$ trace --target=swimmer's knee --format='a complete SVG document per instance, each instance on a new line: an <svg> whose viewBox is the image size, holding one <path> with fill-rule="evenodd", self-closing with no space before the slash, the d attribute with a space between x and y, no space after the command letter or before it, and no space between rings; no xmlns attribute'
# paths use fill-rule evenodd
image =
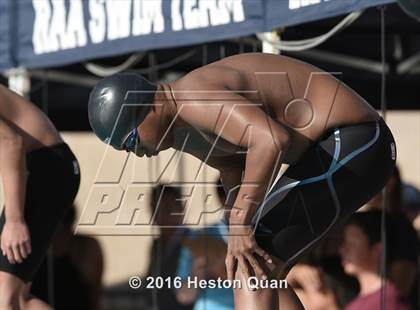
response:
<svg viewBox="0 0 420 310"><path fill-rule="evenodd" d="M20 308L20 309L35 310L53 310L53 308L48 304L43 301L32 295L29 295L25 298L20 300L19 304Z"/></svg>
<svg viewBox="0 0 420 310"><path fill-rule="evenodd" d="M286 279L286 277L290 270L292 266L291 264L286 264L284 261L280 260L279 262L275 264L275 268L274 269L271 273L271 278L274 279L280 280Z"/></svg>
<svg viewBox="0 0 420 310"><path fill-rule="evenodd" d="M10 273L2 271L0 271L0 288L8 288L15 291L19 289L23 289L23 288L25 285L25 283L18 277Z"/></svg>
<svg viewBox="0 0 420 310"><path fill-rule="evenodd" d="M0 309L6 308L6 304L14 304L19 302L19 299L21 299L25 292L26 284L19 278L11 274L6 272L0 271L0 305L1 305Z"/></svg>

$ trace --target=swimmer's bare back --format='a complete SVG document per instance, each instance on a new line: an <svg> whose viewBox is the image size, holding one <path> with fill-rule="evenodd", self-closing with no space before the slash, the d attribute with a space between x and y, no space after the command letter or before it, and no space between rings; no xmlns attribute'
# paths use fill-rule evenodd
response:
<svg viewBox="0 0 420 310"><path fill-rule="evenodd" d="M44 146L50 146L62 142L60 135L46 115L36 106L2 85L0 85L0 121L5 123L21 134L24 140L24 145L26 153Z"/></svg>
<svg viewBox="0 0 420 310"><path fill-rule="evenodd" d="M184 115L189 113L185 107L188 103L201 104L215 104L226 105L227 101L242 104L256 104L273 120L287 130L290 136L290 142L288 150L284 157L284 163L293 163L301 156L311 143L318 140L325 133L335 127L377 120L381 117L368 103L355 92L340 81L340 73L329 74L307 63L288 57L277 55L258 53L250 53L228 57L195 70L170 85L178 109L183 105ZM209 118L209 114L203 112L200 116L195 115L193 119L203 118L203 122ZM234 92L235 96L229 95Z"/></svg>

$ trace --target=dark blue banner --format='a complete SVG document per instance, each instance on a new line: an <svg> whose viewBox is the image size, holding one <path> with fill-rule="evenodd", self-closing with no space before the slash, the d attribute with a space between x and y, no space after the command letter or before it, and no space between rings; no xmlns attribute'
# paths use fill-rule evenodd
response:
<svg viewBox="0 0 420 310"><path fill-rule="evenodd" d="M4 1L0 1L0 71L3 69L12 67L14 65L14 61L11 57L12 49L11 40L11 36L10 38L12 28L10 24L10 18L12 15L11 13L12 11L10 6L11 2L10 0L6 0Z"/></svg>
<svg viewBox="0 0 420 310"><path fill-rule="evenodd" d="M289 26L335 16L360 10L368 7L395 2L395 0L269 0L265 1L266 9L266 13L265 17L266 23L266 29L272 29L279 26Z"/></svg>
<svg viewBox="0 0 420 310"><path fill-rule="evenodd" d="M20 66L28 68L43 68L136 51L195 44L237 37L270 30L279 26L286 26L337 15L384 3L395 2L392 0L173 0L0 0L0 70Z"/></svg>

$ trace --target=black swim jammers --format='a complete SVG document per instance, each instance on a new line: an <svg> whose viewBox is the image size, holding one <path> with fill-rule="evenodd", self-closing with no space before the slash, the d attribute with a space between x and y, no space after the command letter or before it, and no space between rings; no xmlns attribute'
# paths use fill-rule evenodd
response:
<svg viewBox="0 0 420 310"><path fill-rule="evenodd" d="M62 143L55 145L41 148L27 153L26 158L28 176L27 181L24 214L25 220L30 233L32 253L21 263L11 264L5 256L0 252L0 271L8 272L22 279L25 283L31 281L40 265L45 257L53 235L61 220L73 202L78 190L80 181L80 175L79 166L77 160L67 144ZM4 208L0 220L0 233L5 223L5 215Z"/></svg>
<svg viewBox="0 0 420 310"><path fill-rule="evenodd" d="M312 146L296 164L290 166L283 176L273 186L254 216L252 223L256 225L255 236L258 245L269 253L283 260L289 268L302 255L319 243L327 233L347 219L353 213L368 201L385 186L395 167L396 151L395 143L392 134L383 119L376 121L336 128Z"/></svg>

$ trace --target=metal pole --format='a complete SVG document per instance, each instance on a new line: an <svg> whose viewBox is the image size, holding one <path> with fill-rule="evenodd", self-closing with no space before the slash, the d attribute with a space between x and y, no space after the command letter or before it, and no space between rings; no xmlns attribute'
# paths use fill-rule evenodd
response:
<svg viewBox="0 0 420 310"><path fill-rule="evenodd" d="M155 262L152 261L151 264L155 263L156 268L152 271L154 277L161 276L162 266L162 251L163 253L162 244L162 231L160 231L160 235L158 239L153 239L157 242L156 250L155 257L154 255ZM156 65L156 55L152 52L148 52L148 64L151 69L148 74L149 78L153 83L157 82L158 78L158 73L154 70L153 70ZM150 175L153 183L156 183L158 175L159 163L158 159L154 158L152 161L152 170L150 171ZM152 301L154 310L159 310L158 299L158 293L156 288L152 290ZM161 189L163 190L159 193L159 197L163 196L164 188Z"/></svg>
<svg viewBox="0 0 420 310"><path fill-rule="evenodd" d="M224 43L222 43L219 47L220 60L221 59L222 59L226 57L226 49Z"/></svg>
<svg viewBox="0 0 420 310"><path fill-rule="evenodd" d="M8 87L15 92L25 98L28 99L29 94L30 90L31 84L30 78L28 72L25 68L14 68L16 69L11 69L7 71L5 75L8 77Z"/></svg>
<svg viewBox="0 0 420 310"><path fill-rule="evenodd" d="M264 41L262 43L262 52L265 53L276 54L276 55L280 54L280 50L278 49L277 45L269 43L270 42ZM274 31L263 33L264 37L268 38L269 40L270 41L276 43L280 43L280 37L276 30L272 30Z"/></svg>
<svg viewBox="0 0 420 310"><path fill-rule="evenodd" d="M386 276L387 278L386 269L387 259L386 255L387 251L387 244L386 223L387 201L387 186L385 186L382 191L382 200L381 227L381 243L382 247L381 260L381 310L386 310ZM387 106L386 97L386 71L385 69L386 61L385 20L385 6L380 6L381 22L381 61L382 65L381 84L381 106L382 116L385 121L386 119Z"/></svg>
<svg viewBox="0 0 420 310"><path fill-rule="evenodd" d="M48 79L49 71L47 70L45 70L42 79L42 101L41 106L44 113L48 115L48 85Z"/></svg>
<svg viewBox="0 0 420 310"><path fill-rule="evenodd" d="M244 53L244 41L243 37L240 37L239 40L239 52L240 54Z"/></svg>

